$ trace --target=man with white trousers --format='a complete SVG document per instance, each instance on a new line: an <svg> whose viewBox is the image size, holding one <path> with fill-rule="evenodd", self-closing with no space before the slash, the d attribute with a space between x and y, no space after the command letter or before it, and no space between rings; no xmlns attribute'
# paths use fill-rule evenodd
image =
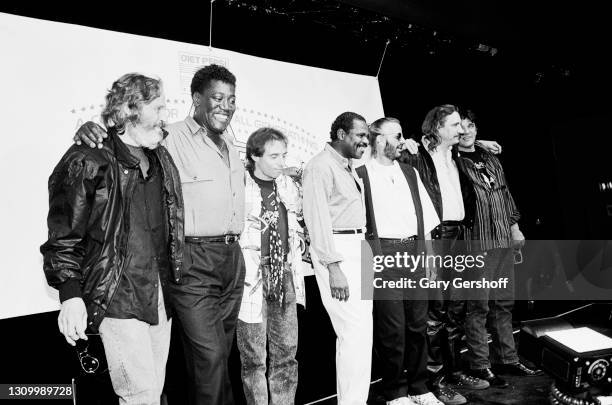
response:
<svg viewBox="0 0 612 405"><path fill-rule="evenodd" d="M372 332L372 300L361 300L361 249L366 222L364 203L362 195L363 185L353 166L353 159L360 159L368 145L368 127L364 118L354 112L345 112L338 116L332 124L330 135L331 140L320 153L311 159L305 167L303 181L304 218L311 238L311 255L323 305L328 313L337 337L336 348L336 369L338 405L365 405L367 400L371 374Z"/></svg>

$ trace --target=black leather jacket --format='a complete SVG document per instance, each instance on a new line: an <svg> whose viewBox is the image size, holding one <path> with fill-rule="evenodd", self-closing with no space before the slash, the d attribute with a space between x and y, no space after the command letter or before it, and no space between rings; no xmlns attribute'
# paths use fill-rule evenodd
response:
<svg viewBox="0 0 612 405"><path fill-rule="evenodd" d="M419 153L414 155L406 150L403 151L399 161L411 165L417 170L422 181L432 201L440 220L443 218L441 193L436 170L434 163L429 153L422 145L419 145ZM475 208L475 192L472 183L465 173L461 170L461 166L457 161L458 157L456 148L453 148L452 153L453 159L457 164L464 205L465 213L463 224L468 227L472 227L474 222Z"/></svg>
<svg viewBox="0 0 612 405"><path fill-rule="evenodd" d="M129 207L139 169L138 159L132 156L113 131L109 131L109 138L102 149L73 145L61 159L49 179L49 209L48 218L49 240L40 247L44 258L44 271L49 285L59 289L69 284L75 285L78 279L80 286L80 293L87 307L88 319L88 329L95 332L101 322L117 288L122 272L129 261L131 253L127 251L127 238L130 224ZM169 255L173 271L172 275L174 282L179 282L183 258L184 236L184 212L179 174L170 155L163 146L154 150L163 168L163 184L169 234Z"/></svg>

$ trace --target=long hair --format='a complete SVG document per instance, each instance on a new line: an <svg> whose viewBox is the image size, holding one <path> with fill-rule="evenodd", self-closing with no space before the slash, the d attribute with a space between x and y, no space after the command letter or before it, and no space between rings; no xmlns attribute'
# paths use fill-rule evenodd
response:
<svg viewBox="0 0 612 405"><path fill-rule="evenodd" d="M280 131L274 128L268 127L263 127L253 132L249 137L246 144L246 169L252 174L255 167L255 163L252 156L262 157L265 152L265 145L271 141L279 141L284 142L286 146L288 143L287 137Z"/></svg>
<svg viewBox="0 0 612 405"><path fill-rule="evenodd" d="M437 146L441 143L440 137L438 133L439 128L443 126L448 116L457 111L457 109L454 105L448 104L437 106L428 112L421 126L423 136L429 141L428 149L431 151L435 150Z"/></svg>
<svg viewBox="0 0 612 405"><path fill-rule="evenodd" d="M129 73L122 76L112 84L111 88L106 95L106 104L101 114L103 124L107 129L114 128L120 133L124 132L127 122L134 124L139 120L142 105L149 103L161 95L162 87L161 80L153 78L137 73Z"/></svg>

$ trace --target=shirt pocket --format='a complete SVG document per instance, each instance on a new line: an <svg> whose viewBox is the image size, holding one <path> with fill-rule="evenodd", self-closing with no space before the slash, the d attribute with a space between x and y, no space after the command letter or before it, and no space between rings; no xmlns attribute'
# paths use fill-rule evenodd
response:
<svg viewBox="0 0 612 405"><path fill-rule="evenodd" d="M211 173L207 173L203 171L188 170L190 171L180 171L181 184L191 184L203 182L212 182L214 179Z"/></svg>

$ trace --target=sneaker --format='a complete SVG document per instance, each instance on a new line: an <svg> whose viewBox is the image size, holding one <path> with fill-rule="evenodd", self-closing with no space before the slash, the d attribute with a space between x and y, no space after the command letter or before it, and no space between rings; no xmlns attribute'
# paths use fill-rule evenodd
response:
<svg viewBox="0 0 612 405"><path fill-rule="evenodd" d="M467 399L462 395L448 386L441 385L435 390L435 394L439 401L443 402L446 405L461 405L467 403Z"/></svg>
<svg viewBox="0 0 612 405"><path fill-rule="evenodd" d="M505 380L493 373L489 368L473 370L471 370L470 373L474 378L485 380L489 383L490 386L500 388L505 388L509 386L509 383Z"/></svg>
<svg viewBox="0 0 612 405"><path fill-rule="evenodd" d="M486 389L490 386L489 382L483 379L479 378L460 372L455 372L446 380L455 387L462 387L460 388L479 390Z"/></svg>
<svg viewBox="0 0 612 405"><path fill-rule="evenodd" d="M409 399L414 403L418 405L444 405L444 403L438 400L432 392L429 392L425 394L408 396Z"/></svg>
<svg viewBox="0 0 612 405"><path fill-rule="evenodd" d="M386 401L386 405L417 405L407 397L401 397L390 401Z"/></svg>

